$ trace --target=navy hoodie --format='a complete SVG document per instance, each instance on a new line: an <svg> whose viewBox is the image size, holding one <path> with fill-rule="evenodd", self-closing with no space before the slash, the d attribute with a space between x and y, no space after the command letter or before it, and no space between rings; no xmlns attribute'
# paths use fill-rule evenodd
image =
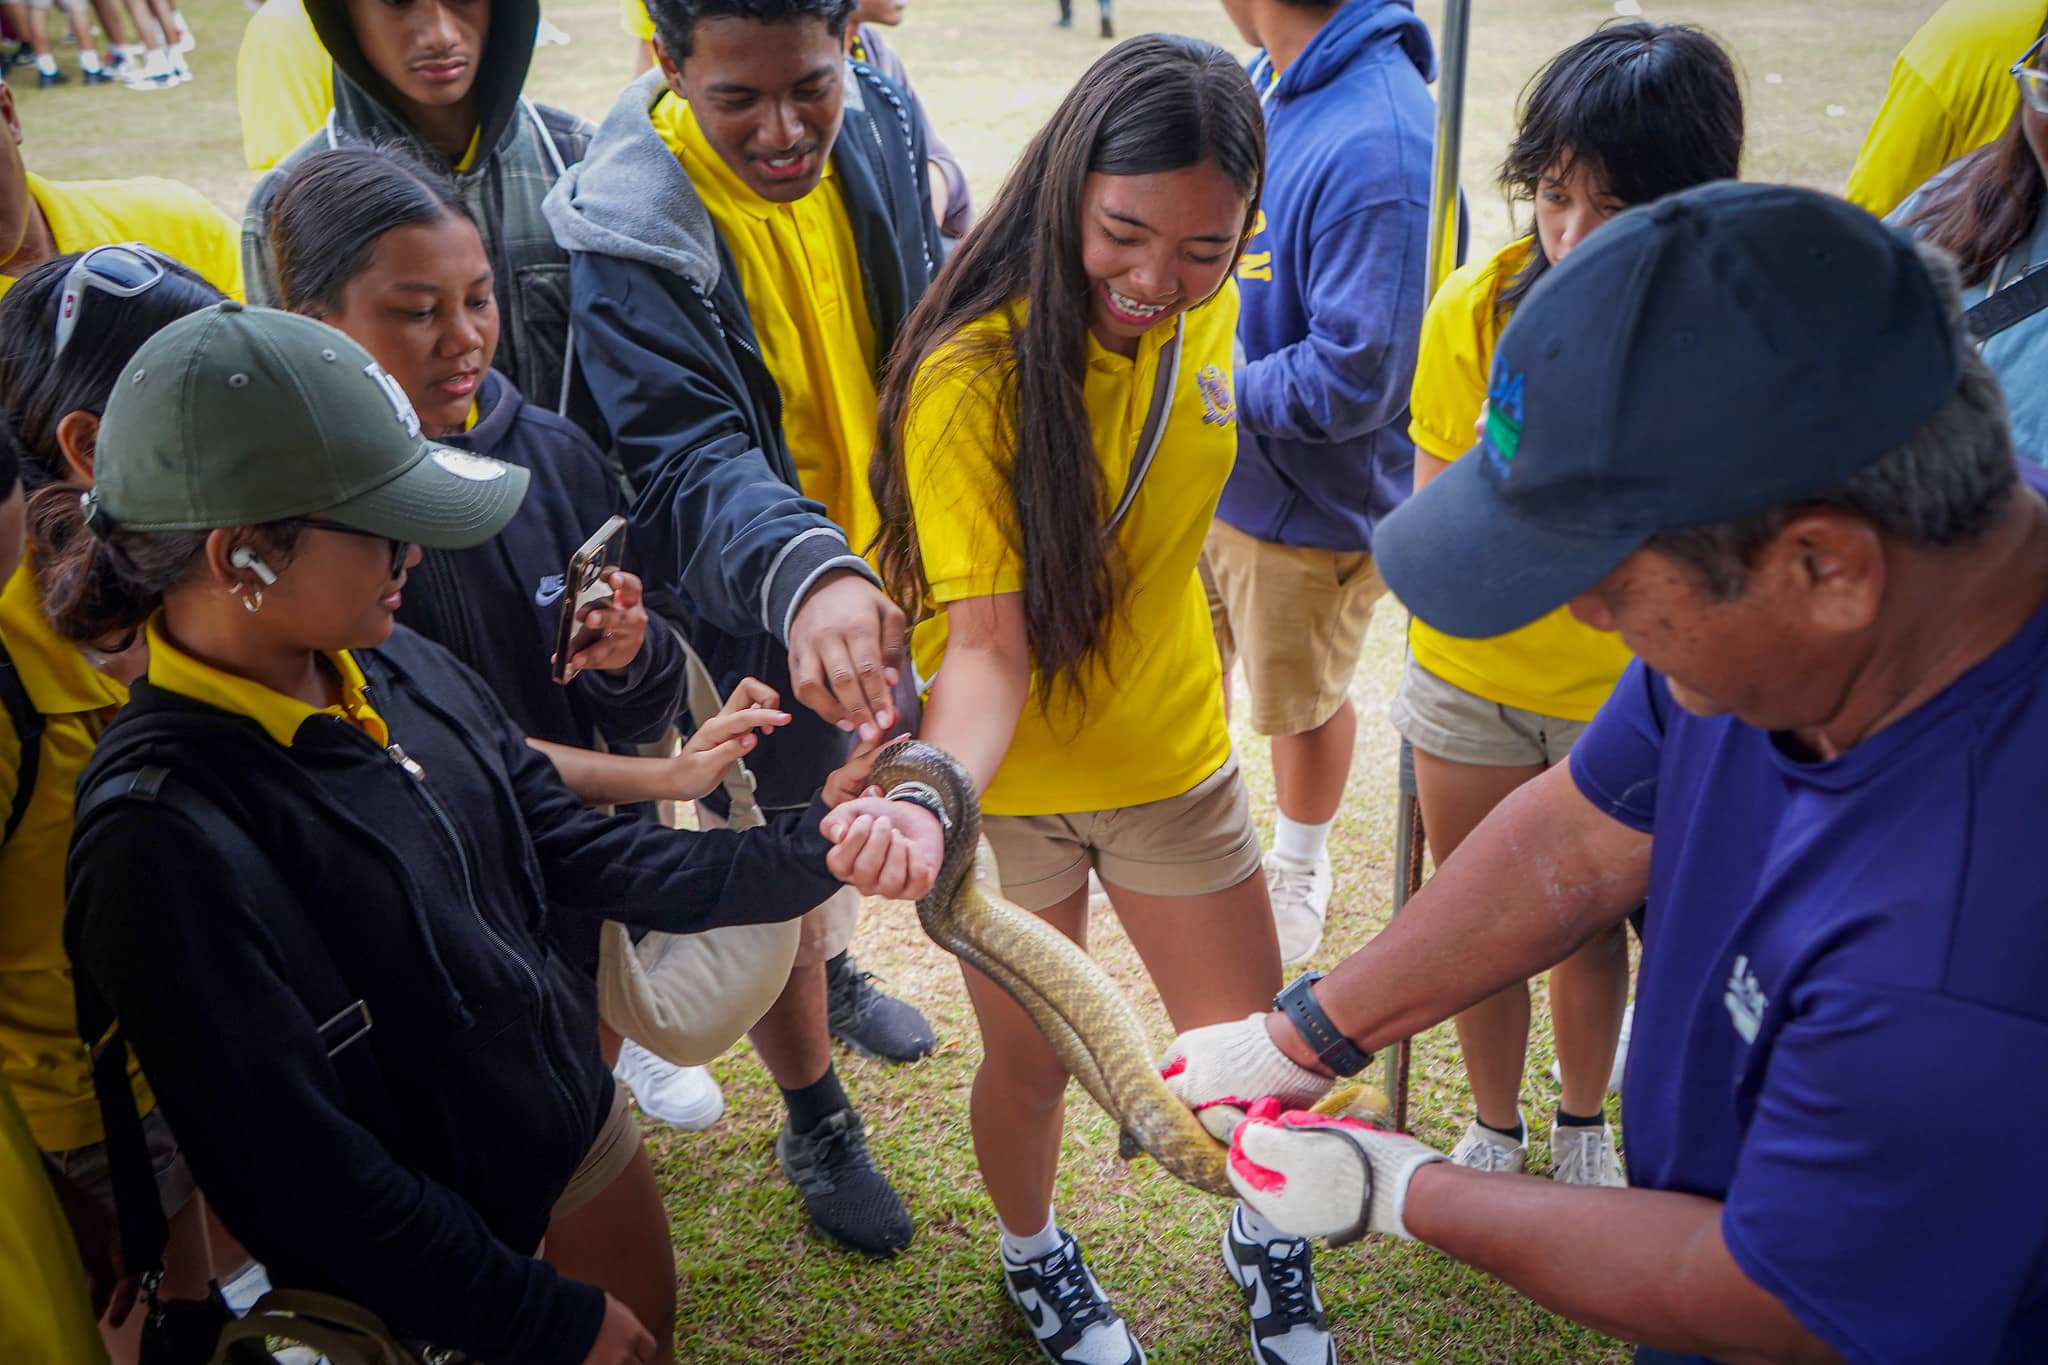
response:
<svg viewBox="0 0 2048 1365"><path fill-rule="evenodd" d="M1268 159L1258 226L1239 270L1243 357L1236 375L1239 456L1217 511L1223 521L1263 541L1349 552L1370 550L1374 526L1412 489L1413 446L1407 434L1409 399L1426 299L1427 246L1433 146L1435 56L1428 31L1408 0L1352 0L1340 8L1276 82L1264 53L1250 67L1266 108Z"/></svg>

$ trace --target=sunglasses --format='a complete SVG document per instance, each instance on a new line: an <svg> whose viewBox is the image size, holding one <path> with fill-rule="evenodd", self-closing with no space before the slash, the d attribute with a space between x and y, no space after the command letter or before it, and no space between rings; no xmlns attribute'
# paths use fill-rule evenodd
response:
<svg viewBox="0 0 2048 1365"><path fill-rule="evenodd" d="M306 517L279 519L269 524L280 526L331 532L385 541L390 546L391 558L388 577L395 579L403 571L412 546L409 542L332 521Z"/></svg>
<svg viewBox="0 0 2048 1365"><path fill-rule="evenodd" d="M2039 114L2048 115L2048 71L2033 64L2041 53L2044 45L2048 43L2048 35L2044 35L2032 44L2017 62L2008 69L2017 82L2021 98L2028 108Z"/></svg>
<svg viewBox="0 0 2048 1365"><path fill-rule="evenodd" d="M162 281L168 273L162 257L142 243L127 243L96 247L83 254L68 271L62 284L52 360L62 355L74 331L85 294L95 290L120 299L142 295Z"/></svg>

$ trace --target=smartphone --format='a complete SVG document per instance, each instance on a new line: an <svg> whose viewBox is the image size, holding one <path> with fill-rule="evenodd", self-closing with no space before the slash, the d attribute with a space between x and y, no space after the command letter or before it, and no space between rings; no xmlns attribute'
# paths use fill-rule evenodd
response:
<svg viewBox="0 0 2048 1365"><path fill-rule="evenodd" d="M618 554L622 549L627 519L614 514L576 552L567 565L557 627L553 671L554 682L566 685L580 670L571 665L571 659L597 637L582 621L589 611L609 601L614 594L606 576L619 566Z"/></svg>

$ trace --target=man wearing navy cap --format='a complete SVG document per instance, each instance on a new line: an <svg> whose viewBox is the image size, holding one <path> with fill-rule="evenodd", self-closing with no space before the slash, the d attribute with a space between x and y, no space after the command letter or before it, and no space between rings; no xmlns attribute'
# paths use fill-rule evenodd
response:
<svg viewBox="0 0 2048 1365"><path fill-rule="evenodd" d="M2048 504L2017 473L1999 389L1960 330L1954 270L1845 203L1800 189L1720 183L1624 214L1535 288L1501 338L1480 447L1382 523L1375 546L1388 583L1417 616L1454 635L1492 636L1566 603L1587 624L1617 631L1638 658L1569 761L1500 806L1390 927L1320 983L1304 977L1271 1014L1183 1034L1169 1055L1170 1085L1219 1132L1237 1117L1222 1097L1263 1096L1233 1134L1232 1181L1258 1210L1287 1230L1345 1241L1371 1232L1424 1240L1578 1321L1646 1345L1638 1360L2011 1362L2048 1357L2048 1057L2048 885L2030 856L2048 825ZM1626 1102L1628 1190L1581 1188L1455 1167L1414 1139L1297 1112L1370 1052L1547 967L1648 900ZM1437 572L1452 545L1462 572Z"/></svg>

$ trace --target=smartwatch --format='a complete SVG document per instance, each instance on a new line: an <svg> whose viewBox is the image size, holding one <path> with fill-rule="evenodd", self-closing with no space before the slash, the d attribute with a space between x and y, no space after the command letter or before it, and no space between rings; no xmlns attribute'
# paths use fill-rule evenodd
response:
<svg viewBox="0 0 2048 1365"><path fill-rule="evenodd" d="M1300 1037L1317 1056L1321 1063L1339 1077L1349 1077L1362 1071L1372 1062L1372 1054L1362 1051L1337 1028L1315 998L1312 986L1324 977L1322 972L1310 971L1299 977L1275 997L1273 1006L1288 1016Z"/></svg>

